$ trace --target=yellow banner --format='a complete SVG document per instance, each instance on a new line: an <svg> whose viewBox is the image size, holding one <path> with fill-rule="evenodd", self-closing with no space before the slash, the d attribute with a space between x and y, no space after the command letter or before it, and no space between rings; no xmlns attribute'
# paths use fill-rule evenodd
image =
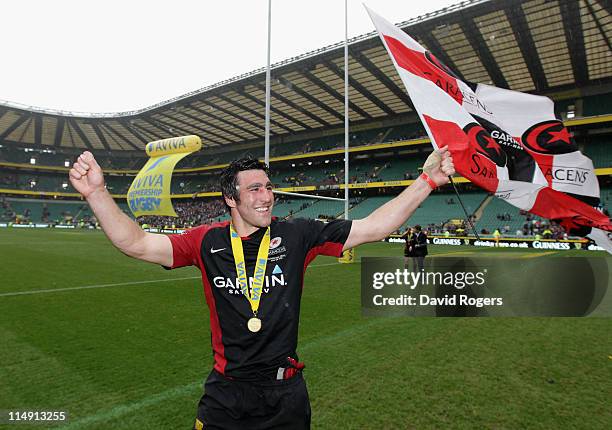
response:
<svg viewBox="0 0 612 430"><path fill-rule="evenodd" d="M202 148L201 139L197 136L191 135L151 142L146 145L146 152L150 158L134 179L128 191L127 198L128 205L134 216L150 215L177 216L172 206L171 199L171 179L174 168L179 161L190 154Z"/></svg>

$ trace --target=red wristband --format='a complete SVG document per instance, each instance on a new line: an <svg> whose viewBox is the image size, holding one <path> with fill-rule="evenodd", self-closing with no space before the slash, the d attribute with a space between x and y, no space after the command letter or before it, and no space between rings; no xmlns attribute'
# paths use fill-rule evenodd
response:
<svg viewBox="0 0 612 430"><path fill-rule="evenodd" d="M427 182L432 189L433 190L434 190L438 187L436 183L424 172L420 175L420 179L421 178Z"/></svg>

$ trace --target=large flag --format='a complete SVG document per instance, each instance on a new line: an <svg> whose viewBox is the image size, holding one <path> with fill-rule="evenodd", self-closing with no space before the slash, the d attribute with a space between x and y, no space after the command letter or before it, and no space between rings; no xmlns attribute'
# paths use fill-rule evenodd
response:
<svg viewBox="0 0 612 430"><path fill-rule="evenodd" d="M596 208L599 203L599 186L591 160L582 154L565 126L555 117L553 101L548 98L490 86L463 82L445 65L407 34L366 7L435 148L448 146L453 158L457 172L474 183L519 208L548 219L558 220L565 228L574 233L590 237L612 254L611 225L609 218Z"/></svg>

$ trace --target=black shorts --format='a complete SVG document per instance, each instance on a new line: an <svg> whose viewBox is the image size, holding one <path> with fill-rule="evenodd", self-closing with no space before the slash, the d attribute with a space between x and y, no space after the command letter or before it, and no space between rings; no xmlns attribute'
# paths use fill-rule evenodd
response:
<svg viewBox="0 0 612 430"><path fill-rule="evenodd" d="M251 430L264 429L310 429L311 412L309 399L305 381L301 372L289 379L251 382L232 380L213 370L207 379L204 389L204 394L200 400L197 411L197 419L194 425L194 429L247 429Z"/></svg>

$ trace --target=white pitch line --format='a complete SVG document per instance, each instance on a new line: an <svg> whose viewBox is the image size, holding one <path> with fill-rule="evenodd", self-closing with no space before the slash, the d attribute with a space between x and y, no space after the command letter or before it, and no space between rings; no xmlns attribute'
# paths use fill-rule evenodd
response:
<svg viewBox="0 0 612 430"><path fill-rule="evenodd" d="M60 288L56 289L35 290L6 293L0 293L0 297L4 297L24 295L28 295L69 291L112 287L121 286L136 285L152 283L166 282L198 279L202 278L199 276L195 276L193 277L174 278L166 279L136 281L121 283L104 284L84 286ZM322 264L314 265L308 267L320 267L341 264L339 263L326 263Z"/></svg>
<svg viewBox="0 0 612 430"><path fill-rule="evenodd" d="M200 279L199 275L194 277L174 278L166 279L150 280L140 281L136 281L121 283L106 284L83 286L54 289L37 290L5 293L0 294L0 297L37 294L58 292L78 290L88 289L105 288L109 287L133 285L153 283L176 281L195 279Z"/></svg>
<svg viewBox="0 0 612 430"><path fill-rule="evenodd" d="M534 253L524 254L520 257L519 258L523 259L534 258L538 258L552 254L556 254L559 252L557 251L548 251L550 252Z"/></svg>
<svg viewBox="0 0 612 430"><path fill-rule="evenodd" d="M307 267L321 267L337 265L342 264L338 262L333 262L335 263L328 263L318 264L310 265Z"/></svg>

